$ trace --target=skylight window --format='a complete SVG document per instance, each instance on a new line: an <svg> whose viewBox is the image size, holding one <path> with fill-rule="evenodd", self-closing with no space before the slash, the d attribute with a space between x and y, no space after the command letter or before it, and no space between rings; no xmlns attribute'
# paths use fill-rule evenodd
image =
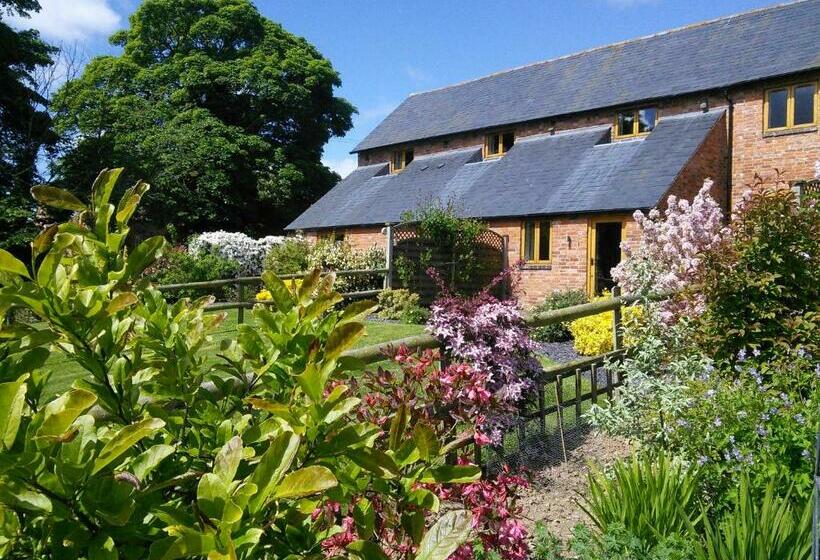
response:
<svg viewBox="0 0 820 560"><path fill-rule="evenodd" d="M654 129L657 119L657 109L653 107L647 107L618 112L616 116L614 131L615 138L624 138L635 137L649 133Z"/></svg>
<svg viewBox="0 0 820 560"><path fill-rule="evenodd" d="M402 149L393 152L391 160L390 169L391 173L396 173L404 169L414 158L414 153L412 149Z"/></svg>
<svg viewBox="0 0 820 560"><path fill-rule="evenodd" d="M515 134L511 131L507 131L505 132L497 132L489 134L485 136L484 151L484 158L489 159L499 157L506 153L514 145L515 139Z"/></svg>

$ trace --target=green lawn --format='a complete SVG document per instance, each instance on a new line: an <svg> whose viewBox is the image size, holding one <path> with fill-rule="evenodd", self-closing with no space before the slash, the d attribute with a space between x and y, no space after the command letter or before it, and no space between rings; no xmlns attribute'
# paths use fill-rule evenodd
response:
<svg viewBox="0 0 820 560"><path fill-rule="evenodd" d="M384 342L422 333L425 328L421 325L412 325L391 323L373 322L367 321L366 326L366 335L358 342L357 347ZM84 370L59 353L54 353L46 364L53 372L45 391L48 394L55 394L63 391L69 387L75 379L85 375ZM230 310L226 320L212 336L212 341L205 349L206 353L215 359L219 348L222 341L234 335L237 323L237 310ZM250 315L246 312L246 320Z"/></svg>

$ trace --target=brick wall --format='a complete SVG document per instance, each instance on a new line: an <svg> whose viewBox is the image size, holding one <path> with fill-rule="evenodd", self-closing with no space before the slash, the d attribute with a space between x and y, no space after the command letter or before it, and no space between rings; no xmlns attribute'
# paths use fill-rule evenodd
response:
<svg viewBox="0 0 820 560"><path fill-rule="evenodd" d="M364 227L360 228L349 228L345 230L344 238L354 249L365 250L375 246L384 249L386 244L386 236L381 233L382 227Z"/></svg>
<svg viewBox="0 0 820 560"><path fill-rule="evenodd" d="M663 198L664 203L669 194L691 201L700 189L705 179L710 178L714 183L711 192L712 196L725 207L728 207L727 169L728 165L728 150L727 141L726 114L715 125L689 162L684 167Z"/></svg>
<svg viewBox="0 0 820 560"><path fill-rule="evenodd" d="M386 237L381 231L382 227L352 227L339 230L334 230L335 233L342 233L345 241L355 249L361 250L365 250L375 246L384 248L386 243ZM320 238L318 231L305 231L304 236L310 243L316 243Z"/></svg>
<svg viewBox="0 0 820 560"><path fill-rule="evenodd" d="M755 173L759 174L770 186L777 177L779 169L781 179L785 181L812 178L814 174L814 162L820 159L820 134L818 127L775 133L763 133L763 98L765 90L769 87L809 80L820 80L820 73L813 73L795 80L772 82L742 88L732 92L731 96L734 103L733 121L732 200L737 200L748 186L755 183Z"/></svg>
<svg viewBox="0 0 820 560"><path fill-rule="evenodd" d="M558 217L552 220L552 242L551 263L542 265L525 265L521 271L518 296L523 306L529 308L541 302L545 296L554 291L568 289L587 290L588 237L589 217L585 215L574 217ZM512 266L519 261L521 253L521 219L506 219L489 221L489 228L501 235L508 237L508 261ZM379 228L364 227L345 229L345 240L355 248L366 249L374 245L384 248L386 239ZM631 216L624 214L595 216L600 220L625 221L624 240L627 246L635 246L639 238L639 229ZM316 240L315 234L309 232L305 236L312 241Z"/></svg>
<svg viewBox="0 0 820 560"><path fill-rule="evenodd" d="M518 296L524 306L529 307L542 301L544 296L552 291L573 288L586 289L587 231L587 219L578 217L553 219L552 224L552 251L550 264L536 265L525 265L521 272ZM508 261L511 265L520 261L521 251L521 221L517 219L494 221L488 223L491 229L501 235L508 237Z"/></svg>

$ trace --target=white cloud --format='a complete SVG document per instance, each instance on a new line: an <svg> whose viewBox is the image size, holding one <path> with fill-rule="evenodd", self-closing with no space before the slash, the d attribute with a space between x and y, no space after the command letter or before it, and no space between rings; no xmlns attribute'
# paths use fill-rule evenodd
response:
<svg viewBox="0 0 820 560"><path fill-rule="evenodd" d="M323 159L323 163L332 170L339 174L343 179L354 170L358 167L358 162L356 157L343 157L336 159Z"/></svg>
<svg viewBox="0 0 820 560"><path fill-rule="evenodd" d="M108 35L120 27L121 16L109 6L109 0L40 0L41 11L32 13L30 18L13 17L8 20L17 28L35 28L48 38L69 41L84 40L95 35Z"/></svg>

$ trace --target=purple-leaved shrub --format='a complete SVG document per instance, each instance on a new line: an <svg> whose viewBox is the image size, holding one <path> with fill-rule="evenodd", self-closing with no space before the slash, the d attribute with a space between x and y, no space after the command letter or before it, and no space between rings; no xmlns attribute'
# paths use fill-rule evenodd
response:
<svg viewBox="0 0 820 560"><path fill-rule="evenodd" d="M493 394L494 408L485 412L484 424L481 428L482 436L490 439L484 443L500 443L503 433L503 429L524 393L531 385L531 379L542 369L535 355L535 343L529 336L516 300L512 299L501 300L489 293L493 287L508 277L509 272L502 273L487 287L475 295L467 297L454 295L443 284L434 270L427 270L439 282L442 295L431 305L431 315L427 325L428 330L442 342L446 358L453 362L467 363L474 369L486 375L486 385Z"/></svg>

